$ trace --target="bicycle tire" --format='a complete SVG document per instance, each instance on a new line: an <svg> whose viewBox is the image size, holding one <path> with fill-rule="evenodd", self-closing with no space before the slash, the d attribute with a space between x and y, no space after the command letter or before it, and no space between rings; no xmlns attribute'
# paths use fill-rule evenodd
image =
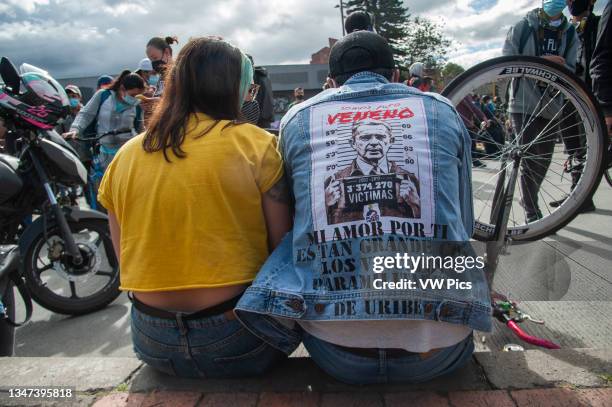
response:
<svg viewBox="0 0 612 407"><path fill-rule="evenodd" d="M571 190L570 197L553 212L539 220L523 225L508 227L508 234L515 240L536 240L547 236L564 227L576 217L583 203L591 199L601 180L607 144L607 134L603 114L593 95L576 75L565 68L541 58L526 56L505 56L486 61L471 68L456 78L442 91L442 95L449 99L455 107L471 92L487 84L498 83L516 78L524 78L554 85L553 89L557 86L565 99L572 102L584 124L587 155L585 159L584 171L575 187ZM494 225L477 219L475 222L474 239L486 241L493 237ZM557 98L558 94L550 99Z"/></svg>

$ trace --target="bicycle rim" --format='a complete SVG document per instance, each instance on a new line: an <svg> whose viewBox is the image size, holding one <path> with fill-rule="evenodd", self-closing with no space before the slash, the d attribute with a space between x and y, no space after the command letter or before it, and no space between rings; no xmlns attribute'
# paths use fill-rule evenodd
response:
<svg viewBox="0 0 612 407"><path fill-rule="evenodd" d="M474 238L481 240L491 240L495 226L490 221L491 210L495 204L493 196L503 169L511 165L508 157L511 151L520 149L524 156L509 219L508 233L514 240L532 240L550 235L573 219L584 202L591 198L601 179L606 145L606 132L602 114L592 95L577 77L566 69L540 58L511 56L496 58L475 66L455 79L442 93L457 107L472 94L496 94L507 103L497 110L491 123L503 133L494 138L489 129L473 128L471 132L476 147L475 164L485 163L486 167L474 166L472 180L473 184L475 227ZM540 96L529 103L529 92ZM512 96L521 108L508 104ZM467 127L470 120L460 113ZM556 207L550 206L568 196ZM489 150L497 150L493 155Z"/></svg>

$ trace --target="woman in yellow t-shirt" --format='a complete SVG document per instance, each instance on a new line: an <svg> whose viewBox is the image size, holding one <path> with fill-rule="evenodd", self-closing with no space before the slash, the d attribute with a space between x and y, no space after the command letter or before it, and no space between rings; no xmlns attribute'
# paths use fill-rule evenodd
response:
<svg viewBox="0 0 612 407"><path fill-rule="evenodd" d="M217 38L196 38L186 44L167 74L164 94L146 132L134 138L123 146L107 169L100 187L99 200L107 208L114 247L120 261L121 289L132 293L132 335L135 352L146 363L163 372L188 377L229 377L260 374L284 355L247 331L234 317L233 308L268 256L291 227L291 218L288 187L284 181L283 166L274 135L241 120L240 109L252 85L253 69L250 61L240 50Z"/></svg>

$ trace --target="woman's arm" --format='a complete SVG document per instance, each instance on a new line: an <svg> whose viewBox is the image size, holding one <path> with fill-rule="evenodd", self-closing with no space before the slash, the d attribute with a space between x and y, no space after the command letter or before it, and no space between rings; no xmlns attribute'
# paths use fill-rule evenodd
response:
<svg viewBox="0 0 612 407"><path fill-rule="evenodd" d="M82 135L81 133L91 124L98 114L101 101L101 94L106 90L101 90L96 92L88 102L79 112L71 125L70 131L77 131L77 135Z"/></svg>
<svg viewBox="0 0 612 407"><path fill-rule="evenodd" d="M268 245L271 253L280 243L285 234L291 230L293 223L293 204L285 176L284 174L275 185L262 195L262 206L268 234Z"/></svg>
<svg viewBox="0 0 612 407"><path fill-rule="evenodd" d="M110 230L113 247L115 251L118 262L120 262L120 227L115 215L112 212L108 211L109 226Z"/></svg>

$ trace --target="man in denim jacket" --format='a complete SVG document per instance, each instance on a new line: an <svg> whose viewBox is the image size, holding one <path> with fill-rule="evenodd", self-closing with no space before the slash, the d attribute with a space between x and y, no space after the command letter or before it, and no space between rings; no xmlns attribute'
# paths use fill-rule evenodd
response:
<svg viewBox="0 0 612 407"><path fill-rule="evenodd" d="M291 109L281 123L280 144L295 201L295 227L272 254L235 309L238 317L248 328L274 346L290 354L302 339L313 360L326 372L347 383L415 382L428 380L456 369L469 359L473 351L472 330L491 330L491 305L483 268L457 260L457 250L465 247L472 234L473 221L470 137L454 108L445 98L396 83L399 78L389 44L376 33L360 31L345 36L330 51L330 76L335 86ZM451 244L453 255L443 257L450 265L425 265L429 254L445 253L439 242ZM472 254L469 246L463 253Z"/></svg>

